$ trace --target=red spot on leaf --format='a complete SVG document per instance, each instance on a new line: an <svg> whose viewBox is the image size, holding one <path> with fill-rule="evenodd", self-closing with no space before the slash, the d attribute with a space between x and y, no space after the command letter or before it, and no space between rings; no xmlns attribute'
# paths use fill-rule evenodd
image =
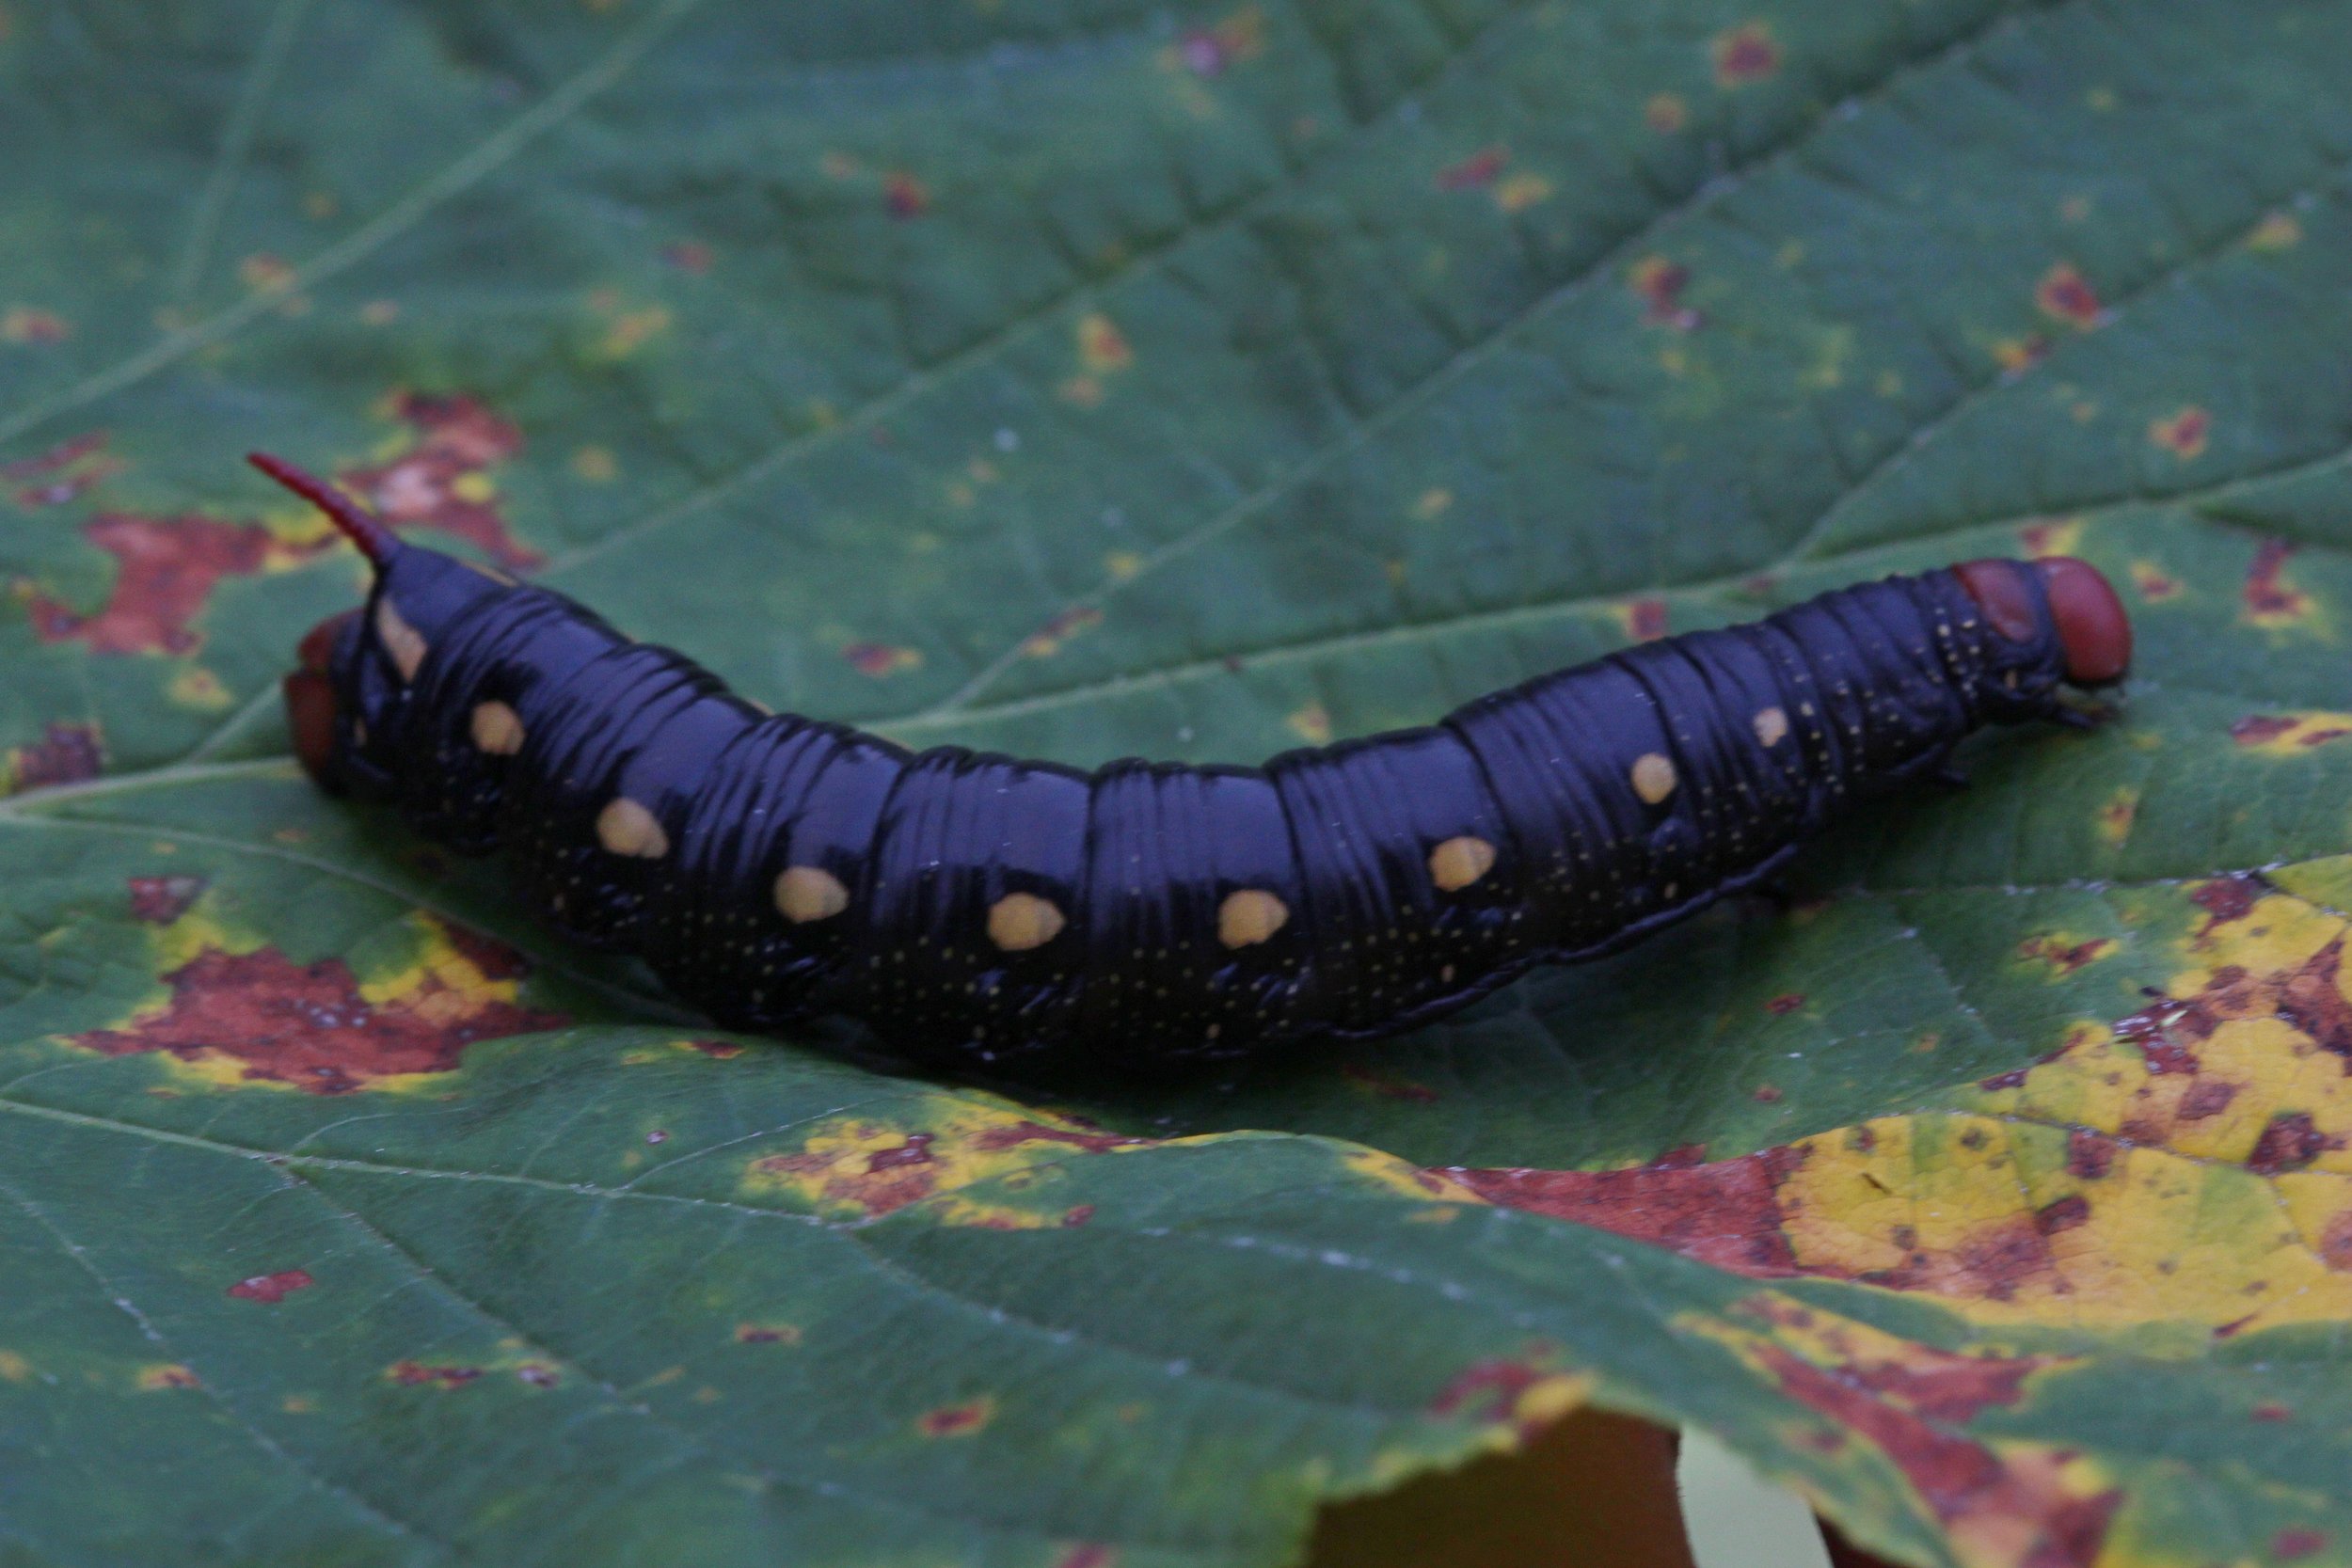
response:
<svg viewBox="0 0 2352 1568"><path fill-rule="evenodd" d="M1781 1148L1714 1164L1595 1171L1518 1168L1456 1169L1442 1172L1491 1202L1571 1221L1661 1246L1734 1272L1759 1277L1785 1276L1798 1272L1777 1197L1779 1188L1806 1157L1800 1148Z"/></svg>
<svg viewBox="0 0 2352 1568"><path fill-rule="evenodd" d="M1999 1074L1994 1075L1979 1081L1979 1088L1987 1092L1996 1092L2022 1087L2028 1076L2029 1069L2019 1069Z"/></svg>
<svg viewBox="0 0 2352 1568"><path fill-rule="evenodd" d="M1668 609L1664 600L1654 597L1642 597L1628 602L1623 610L1629 637L1637 641L1651 641L1665 635L1668 622Z"/></svg>
<svg viewBox="0 0 2352 1568"><path fill-rule="evenodd" d="M321 1094L348 1092L381 1077L453 1069L467 1046L479 1041L564 1026L569 1018L463 990L437 970L428 970L407 993L379 1003L365 1000L349 967L335 958L298 966L274 946L235 956L210 947L165 977L172 991L170 1002L122 1027L73 1036L72 1043L113 1056L161 1050L189 1059L213 1052L242 1060L246 1079L280 1082Z"/></svg>
<svg viewBox="0 0 2352 1568"><path fill-rule="evenodd" d="M1082 1204L1071 1208L1064 1212L1060 1223L1065 1227L1073 1227L1084 1225L1091 1219L1096 1211L1095 1206L1090 1204Z"/></svg>
<svg viewBox="0 0 2352 1568"><path fill-rule="evenodd" d="M559 1386L561 1376L555 1369L539 1363L527 1363L516 1369L516 1375L522 1382L535 1387L549 1388Z"/></svg>
<svg viewBox="0 0 2352 1568"><path fill-rule="evenodd" d="M1788 992L1773 996L1766 1001L1764 1007L1769 1014L1775 1016L1785 1016L1797 1010L1804 1005L1805 997L1804 993Z"/></svg>
<svg viewBox="0 0 2352 1568"><path fill-rule="evenodd" d="M2205 451L2211 425L2211 417L2205 409L2191 404L2169 416L2152 420L2147 431L2151 441L2184 461L2194 459Z"/></svg>
<svg viewBox="0 0 2352 1568"><path fill-rule="evenodd" d="M2182 583L2152 563L2139 562L2131 567L2130 576L2136 589L2146 603L2160 603L2177 596L2182 591Z"/></svg>
<svg viewBox="0 0 2352 1568"><path fill-rule="evenodd" d="M2036 305L2048 316L2085 330L2100 325L2105 310L2094 289L2072 262L2061 262L2052 267L2040 281L2035 292Z"/></svg>
<svg viewBox="0 0 2352 1568"><path fill-rule="evenodd" d="M691 275L699 276L708 273L713 261L713 253L710 246L700 242L681 241L666 246L661 253L663 261L668 264Z"/></svg>
<svg viewBox="0 0 2352 1568"><path fill-rule="evenodd" d="M1681 304L1683 293L1692 279L1688 267L1661 256L1652 256L1635 263L1629 274L1630 286L1645 304L1644 320L1651 325L1668 326L1687 332L1704 325L1704 315Z"/></svg>
<svg viewBox="0 0 2352 1568"><path fill-rule="evenodd" d="M191 876L159 876L128 878L132 913L138 921L160 926L171 924L186 911L201 895L207 884L203 879Z"/></svg>
<svg viewBox="0 0 2352 1568"><path fill-rule="evenodd" d="M1117 1560L1117 1553L1111 1546L1096 1543L1083 1543L1070 1548L1055 1564L1055 1568L1111 1568Z"/></svg>
<svg viewBox="0 0 2352 1568"><path fill-rule="evenodd" d="M740 1044L730 1041L704 1038L695 1038L684 1042L690 1047L699 1053L715 1059L723 1060L731 1059L741 1054L744 1049Z"/></svg>
<svg viewBox="0 0 2352 1568"><path fill-rule="evenodd" d="M1509 154L1506 149L1499 146L1485 149L1455 164L1441 169L1435 176L1436 188L1441 191L1457 191L1483 187L1491 183L1508 163Z"/></svg>
<svg viewBox="0 0 2352 1568"><path fill-rule="evenodd" d="M876 642L864 641L849 644L842 654L858 673L875 678L884 677L921 666L922 657L918 650Z"/></svg>
<svg viewBox="0 0 2352 1568"><path fill-rule="evenodd" d="M7 782L14 790L23 791L88 781L101 774L103 757L101 732L96 724L52 722L45 726L42 740L8 751Z"/></svg>
<svg viewBox="0 0 2352 1568"><path fill-rule="evenodd" d="M2060 975L2071 974L2114 951L2117 945L2112 940L2095 938L2069 944L2055 937L2045 935L2027 939L2019 947L2020 957L2028 959L2038 959L2050 964Z"/></svg>
<svg viewBox="0 0 2352 1568"><path fill-rule="evenodd" d="M1434 1103L1439 1098L1437 1091L1422 1085L1384 1073L1359 1064L1346 1064L1341 1069L1342 1076L1352 1085L1380 1098L1413 1103Z"/></svg>
<svg viewBox="0 0 2352 1568"><path fill-rule="evenodd" d="M2310 610L2310 597L2284 581L2283 567L2296 546L2286 541L2268 538L2261 543L2249 568L2241 593L2246 611L2257 624L2275 625L2301 619Z"/></svg>
<svg viewBox="0 0 2352 1568"><path fill-rule="evenodd" d="M430 529L471 543L505 568L523 572L540 564L544 557L513 538L499 510L483 493L480 476L520 451L523 442L518 428L469 396L404 392L395 399L394 413L416 435L411 450L385 465L342 470L336 477L373 503L395 528Z"/></svg>
<svg viewBox="0 0 2352 1568"><path fill-rule="evenodd" d="M448 1389L457 1388L481 1377L483 1370L471 1367L424 1364L411 1359L402 1359L388 1368L385 1375L391 1381L402 1386L429 1386Z"/></svg>
<svg viewBox="0 0 2352 1568"><path fill-rule="evenodd" d="M913 175L904 171L891 171L884 179L884 205L891 217L900 220L910 220L923 215L929 209L930 202L928 189L922 182Z"/></svg>
<svg viewBox="0 0 2352 1568"><path fill-rule="evenodd" d="M2292 1414L2287 1407L2279 1403L2266 1402L2254 1406L2249 1413L2252 1419L2267 1422L2280 1422L2290 1419Z"/></svg>
<svg viewBox="0 0 2352 1568"><path fill-rule="evenodd" d="M1766 80L1777 73L1782 61L1782 49L1764 24L1752 21L1717 36L1710 45L1715 77L1719 85L1728 89Z"/></svg>
<svg viewBox="0 0 2352 1568"><path fill-rule="evenodd" d="M273 1305L281 1302L289 1293L311 1287L315 1281L308 1272L299 1268L248 1277L229 1287L227 1293L231 1297Z"/></svg>
<svg viewBox="0 0 2352 1568"><path fill-rule="evenodd" d="M918 1418L917 1427L924 1436L934 1438L957 1437L970 1435L984 1427L993 1413L993 1402L984 1397L928 1411Z"/></svg>
<svg viewBox="0 0 2352 1568"><path fill-rule="evenodd" d="M2314 1555L2325 1548L2328 1538L2323 1531L2306 1528L2292 1528L2279 1530L2270 1541L2270 1555L2279 1561L2292 1561Z"/></svg>

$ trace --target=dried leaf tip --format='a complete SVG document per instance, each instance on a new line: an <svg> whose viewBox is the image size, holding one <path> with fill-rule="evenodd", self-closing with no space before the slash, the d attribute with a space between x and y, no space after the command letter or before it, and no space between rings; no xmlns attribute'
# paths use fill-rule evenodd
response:
<svg viewBox="0 0 2352 1568"><path fill-rule="evenodd" d="M404 546L388 526L328 483L285 461L263 452L247 453L247 461L256 468L321 509L379 571L388 566Z"/></svg>

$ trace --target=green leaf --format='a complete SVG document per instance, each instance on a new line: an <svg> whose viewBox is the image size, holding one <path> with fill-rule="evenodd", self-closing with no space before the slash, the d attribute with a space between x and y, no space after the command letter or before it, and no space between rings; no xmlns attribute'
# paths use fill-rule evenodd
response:
<svg viewBox="0 0 2352 1568"><path fill-rule="evenodd" d="M1317 1508L1511 1447L1578 1402L1708 1429L1894 1559L1963 1566L2311 1560L2352 1539L2341 1324L2352 1315L2352 1005L2337 974L2348 882L2352 215L2345 6L1405 0L725 5L717 0L525 0L496 8L230 3L0 9L0 498L6 509L0 841L0 1534L11 1561L1279 1563L1302 1549ZM1970 791L1884 801L1806 860L1788 911L1745 907L1395 1041L1188 1084L987 1091L853 1066L843 1030L769 1043L698 1031L645 978L534 934L488 866L451 866L385 818L318 799L291 768L274 686L304 627L352 602L360 576L315 518L234 463L256 445L336 471L421 538L536 574L781 707L1088 764L1126 753L1228 761L1397 723L1637 637L1740 620L1841 581L1985 553L2079 552L2128 585L2142 657L2118 721L2092 735L2005 733L1969 748Z"/></svg>

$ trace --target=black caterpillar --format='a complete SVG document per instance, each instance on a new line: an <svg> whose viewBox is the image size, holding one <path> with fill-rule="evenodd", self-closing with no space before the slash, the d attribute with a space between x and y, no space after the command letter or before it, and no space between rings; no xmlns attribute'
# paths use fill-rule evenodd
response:
<svg viewBox="0 0 2352 1568"><path fill-rule="evenodd" d="M1260 769L1115 762L1094 772L946 747L916 753L845 726L761 711L678 654L631 641L575 601L406 543L319 480L260 454L256 465L328 512L376 568L370 604L316 627L284 686L299 758L327 790L397 800L422 833L463 853L507 847L547 919L574 940L640 953L678 994L726 1025L764 1031L816 1013L850 1014L909 1053L1001 1062L1079 1049L1104 1062L1143 1065L1259 1052L1311 1037L1385 1035L1460 1006L1535 963L1597 957L1769 876L1851 795L1943 768L1952 746L1980 724L2071 718L2057 690L2120 680L2130 660L2130 626L2107 580L2080 561L1983 562L1836 591L1748 626L1661 640L1470 703L1433 726L1279 755Z"/></svg>

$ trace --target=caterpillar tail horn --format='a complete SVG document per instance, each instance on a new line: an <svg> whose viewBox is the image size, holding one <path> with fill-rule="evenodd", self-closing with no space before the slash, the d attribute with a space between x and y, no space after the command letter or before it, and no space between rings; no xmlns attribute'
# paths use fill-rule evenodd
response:
<svg viewBox="0 0 2352 1568"><path fill-rule="evenodd" d="M290 463L266 453L247 453L247 461L256 468L324 511L338 529L348 537L380 574L405 547L397 536L378 516L350 499L332 484Z"/></svg>

